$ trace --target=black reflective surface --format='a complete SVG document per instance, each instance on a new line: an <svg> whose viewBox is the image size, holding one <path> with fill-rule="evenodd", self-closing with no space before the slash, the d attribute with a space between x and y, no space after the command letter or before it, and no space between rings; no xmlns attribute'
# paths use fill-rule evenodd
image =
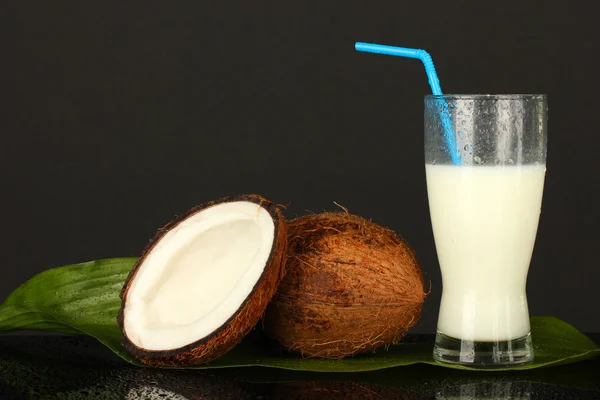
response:
<svg viewBox="0 0 600 400"><path fill-rule="evenodd" d="M565 366L516 372L472 372L422 365L362 373L306 373L263 368L243 368L201 371L155 369L131 367L90 337L37 334L39 335L0 335L0 398L132 399L380 399L600 399L600 359ZM433 341L433 336L421 335L413 339ZM598 342L600 335L589 335Z"/></svg>

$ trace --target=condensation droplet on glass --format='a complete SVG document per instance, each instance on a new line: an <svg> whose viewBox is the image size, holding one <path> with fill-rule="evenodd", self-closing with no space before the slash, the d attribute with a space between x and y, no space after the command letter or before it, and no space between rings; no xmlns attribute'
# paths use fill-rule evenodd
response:
<svg viewBox="0 0 600 400"><path fill-rule="evenodd" d="M481 164L482 161L480 157L478 156L474 156L473 158L473 162L476 164Z"/></svg>
<svg viewBox="0 0 600 400"><path fill-rule="evenodd" d="M464 147L464 150L470 152L472 151L472 146L470 144L466 144Z"/></svg>
<svg viewBox="0 0 600 400"><path fill-rule="evenodd" d="M465 134L464 131L460 130L458 133L459 137L463 139L465 138Z"/></svg>

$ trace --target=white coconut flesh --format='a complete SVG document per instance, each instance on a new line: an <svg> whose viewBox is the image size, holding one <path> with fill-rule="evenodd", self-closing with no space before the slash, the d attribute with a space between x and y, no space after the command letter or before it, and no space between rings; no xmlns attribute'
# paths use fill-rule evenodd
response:
<svg viewBox="0 0 600 400"><path fill-rule="evenodd" d="M153 351L162 351L180 348L204 338L225 324L236 312L251 293L266 267L274 242L275 226L272 216L258 204L246 201L237 201L217 205L204 209L182 221L162 237L147 255L130 285L125 301L124 318L124 330L130 341L140 348Z"/></svg>

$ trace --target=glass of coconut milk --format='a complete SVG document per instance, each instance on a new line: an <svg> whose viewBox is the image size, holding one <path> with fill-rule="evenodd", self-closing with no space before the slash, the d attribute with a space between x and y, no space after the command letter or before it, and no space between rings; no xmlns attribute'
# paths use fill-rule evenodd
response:
<svg viewBox="0 0 600 400"><path fill-rule="evenodd" d="M425 96L425 155L428 199L436 248L442 274L443 288L434 353L436 361L482 367L500 367L527 364L533 360L526 290L526 280L535 241L541 207L546 167L547 131L547 104L545 95L453 95Z"/></svg>

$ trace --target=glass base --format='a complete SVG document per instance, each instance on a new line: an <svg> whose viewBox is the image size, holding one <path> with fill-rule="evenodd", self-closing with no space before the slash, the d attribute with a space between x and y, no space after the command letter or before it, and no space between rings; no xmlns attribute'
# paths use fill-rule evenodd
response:
<svg viewBox="0 0 600 400"><path fill-rule="evenodd" d="M439 331L438 330L433 354L434 359L439 362L464 365L476 368L489 369L518 366L532 363L534 356L530 334L520 338L506 341L477 341L457 339L448 336Z"/></svg>

